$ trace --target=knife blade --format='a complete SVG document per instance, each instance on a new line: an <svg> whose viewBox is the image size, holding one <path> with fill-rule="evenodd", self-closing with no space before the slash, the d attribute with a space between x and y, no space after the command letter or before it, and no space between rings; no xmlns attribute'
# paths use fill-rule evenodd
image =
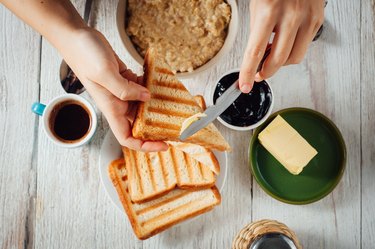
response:
<svg viewBox="0 0 375 249"><path fill-rule="evenodd" d="M199 120L195 121L182 132L180 136L180 140L183 141L205 127L213 121L222 113L240 96L241 92L239 88L239 80L236 80L217 100L215 105L208 107L204 113L206 116L199 119Z"/></svg>
<svg viewBox="0 0 375 249"><path fill-rule="evenodd" d="M183 131L180 135L180 140L183 141L205 127L212 122L222 113L240 96L241 92L239 89L239 80L236 80L216 101L215 105L208 107L204 113L206 116L201 118L194 122ZM268 44L265 52L263 57L258 66L257 71L258 72L261 70L264 62L270 53L271 51L271 44Z"/></svg>

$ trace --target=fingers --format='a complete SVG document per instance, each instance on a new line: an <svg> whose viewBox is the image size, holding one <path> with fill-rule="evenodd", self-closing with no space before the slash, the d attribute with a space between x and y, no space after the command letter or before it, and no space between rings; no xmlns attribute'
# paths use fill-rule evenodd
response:
<svg viewBox="0 0 375 249"><path fill-rule="evenodd" d="M125 63L121 60L120 59L117 54L113 51L113 52L116 57L117 62L119 65L119 71L122 77L123 77L127 79L137 83L141 85L143 85L143 76L138 76L131 70L126 67Z"/></svg>
<svg viewBox="0 0 375 249"><path fill-rule="evenodd" d="M145 86L144 78L143 75L142 76L138 76L137 79L137 83L143 86Z"/></svg>
<svg viewBox="0 0 375 249"><path fill-rule="evenodd" d="M132 123L134 122L135 118L137 113L138 103L134 102L128 102L128 109L126 113L126 116L128 120Z"/></svg>
<svg viewBox="0 0 375 249"><path fill-rule="evenodd" d="M254 79L257 81L270 77L284 65L298 63L302 60L314 36L323 22L324 16L324 1L298 1L294 0L284 1L273 1L253 0L249 3L251 12L250 17L250 23L251 31L243 61L241 66L239 83L241 91L246 93L251 89ZM271 53L265 60L260 72L256 73L257 67L263 56L267 43L272 31L276 32L272 45Z"/></svg>
<svg viewBox="0 0 375 249"><path fill-rule="evenodd" d="M114 61L110 60L105 60L100 64L102 65L99 70L94 73L91 80L105 88L115 96L121 100L126 101L131 101L135 100L142 101L148 101L150 98L150 94L148 90L144 87L137 83L140 78L129 69L127 69L126 65L114 54L116 58Z"/></svg>
<svg viewBox="0 0 375 249"><path fill-rule="evenodd" d="M141 147L142 152L143 151L164 151L168 150L169 146L165 142L157 141L144 141Z"/></svg>
<svg viewBox="0 0 375 249"><path fill-rule="evenodd" d="M133 82L137 83L139 82L137 82L138 78L136 74L131 71L133 70L127 69L123 71L120 71L121 76Z"/></svg>
<svg viewBox="0 0 375 249"><path fill-rule="evenodd" d="M121 100L126 101L138 100L141 101L148 101L150 98L150 94L148 90L144 87L134 81L137 81L137 76L130 71L132 70L126 70L121 74L116 70L108 70L102 75L103 79L96 83L101 85L107 89L115 96ZM122 76L125 75L126 77Z"/></svg>
<svg viewBox="0 0 375 249"><path fill-rule="evenodd" d="M276 28L275 32L276 32L272 45L271 53L270 54L265 61L261 70L256 76L256 82L270 77L282 67L288 59L293 47L293 42L297 34L298 28L300 24L298 20L291 19L285 21Z"/></svg>
<svg viewBox="0 0 375 249"><path fill-rule="evenodd" d="M120 115L116 114L116 112L110 112L112 111L105 112L103 109L103 113L105 114L109 124L115 136L121 145L137 151L163 151L168 149L168 145L166 143L159 141L144 141L137 139L132 136L131 125L129 121L124 114ZM121 103L116 103L119 104Z"/></svg>
<svg viewBox="0 0 375 249"><path fill-rule="evenodd" d="M129 80L130 80L137 83L141 85L143 85L143 76L138 76L129 69L128 70L125 64L124 64L122 60L121 61L115 52L114 52L117 61L119 65L119 71L121 75Z"/></svg>
<svg viewBox="0 0 375 249"><path fill-rule="evenodd" d="M241 92L247 93L251 91L253 84L255 75L259 64L262 59L264 54L270 37L274 28L275 23L275 19L270 15L266 16L262 15L257 15L259 16L254 17L254 23L250 26L254 28L251 31L246 50L244 56L240 71L239 82Z"/></svg>
<svg viewBox="0 0 375 249"><path fill-rule="evenodd" d="M169 146L165 143L160 141L144 141L136 139L132 136L131 125L128 119L127 114L130 103L122 101L115 97L108 91L103 87L95 83L87 84L87 90L88 90L98 106L102 111L106 118L112 131L119 142L123 146L125 146L131 149L143 151L160 151L167 150Z"/></svg>
<svg viewBox="0 0 375 249"><path fill-rule="evenodd" d="M138 80L138 78L136 74L131 71L133 70L128 69L124 62L119 58L117 54L113 51L114 54L116 58L117 62L119 66L119 71L122 76L127 79L134 82L139 83Z"/></svg>
<svg viewBox="0 0 375 249"><path fill-rule="evenodd" d="M141 101L148 101L150 98L150 94L148 90L142 86L134 82L121 77L119 77L109 84L108 89L117 97L121 100L126 101L138 100Z"/></svg>
<svg viewBox="0 0 375 249"><path fill-rule="evenodd" d="M306 52L316 33L319 29L323 21L318 20L320 21L313 22L309 21L309 22L304 23L304 25L300 27L296 36L293 47L288 59L285 64L286 65L292 64L296 64L300 63L303 59Z"/></svg>
<svg viewBox="0 0 375 249"><path fill-rule="evenodd" d="M109 113L109 115L106 115L109 124L115 136L121 145L137 151L143 151L147 152L154 151L163 151L168 149L168 145L166 143L159 141L143 141L139 139L134 138L131 133L131 127L130 122L126 119L125 115L121 116L114 116Z"/></svg>
<svg viewBox="0 0 375 249"><path fill-rule="evenodd" d="M160 141L142 141L138 139L132 138L134 137L129 137L123 145L122 143L122 145L134 150L146 152L166 151L168 149L168 145L164 142Z"/></svg>
<svg viewBox="0 0 375 249"><path fill-rule="evenodd" d="M147 152L156 151L164 151L168 149L168 145L161 141L144 141L137 139L132 136L132 129L131 124L128 119L125 113L123 113L121 109L120 112L117 111L119 106L123 104L128 104L119 100L112 103L113 106L108 107L114 109L110 110L103 109L103 112L106 117L109 124L115 136L121 145L129 148L134 150Z"/></svg>

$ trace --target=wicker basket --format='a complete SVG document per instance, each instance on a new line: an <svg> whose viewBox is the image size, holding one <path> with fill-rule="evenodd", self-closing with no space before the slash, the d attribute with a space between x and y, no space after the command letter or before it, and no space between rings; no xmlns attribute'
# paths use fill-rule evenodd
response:
<svg viewBox="0 0 375 249"><path fill-rule="evenodd" d="M284 235L290 238L294 243L297 249L303 249L297 238L295 233L286 226L286 225L275 220L271 220L263 219L265 220L260 220L249 224L242 229L237 235L234 239L232 245L232 249L248 249L251 244L257 239L263 235L269 233L279 233Z"/></svg>

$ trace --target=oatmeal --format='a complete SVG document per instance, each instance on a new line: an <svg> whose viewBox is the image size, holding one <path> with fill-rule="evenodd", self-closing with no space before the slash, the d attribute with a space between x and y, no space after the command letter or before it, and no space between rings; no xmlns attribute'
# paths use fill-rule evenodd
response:
<svg viewBox="0 0 375 249"><path fill-rule="evenodd" d="M126 32L140 54L144 56L148 47L154 47L175 72L190 72L204 64L216 55L223 45L227 35L227 31L231 16L231 10L229 5L223 0L128 0L126 28Z"/></svg>

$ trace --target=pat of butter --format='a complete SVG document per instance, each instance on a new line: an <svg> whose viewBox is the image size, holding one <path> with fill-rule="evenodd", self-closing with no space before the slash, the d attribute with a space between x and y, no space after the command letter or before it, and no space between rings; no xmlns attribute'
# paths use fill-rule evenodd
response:
<svg viewBox="0 0 375 249"><path fill-rule="evenodd" d="M278 115L263 131L259 133L258 138L261 144L292 174L297 175L301 172L306 165L310 162L310 160L316 156L317 152L301 135L280 116Z"/></svg>
<svg viewBox="0 0 375 249"><path fill-rule="evenodd" d="M193 115L184 120L181 126L180 133L181 135L182 133L182 132L188 128L192 123L198 120L203 117L206 117L207 115L203 113L197 113Z"/></svg>

